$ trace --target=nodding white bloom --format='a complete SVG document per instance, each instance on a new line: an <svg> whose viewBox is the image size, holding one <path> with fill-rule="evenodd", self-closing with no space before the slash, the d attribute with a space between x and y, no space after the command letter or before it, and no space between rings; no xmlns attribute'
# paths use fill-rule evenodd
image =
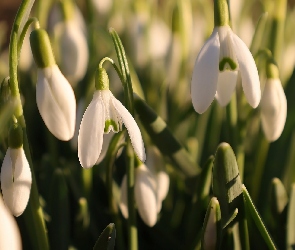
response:
<svg viewBox="0 0 295 250"><path fill-rule="evenodd" d="M287 113L287 102L285 94L283 88L279 79L267 79L262 96L260 105L261 111L261 119L263 131L268 141L272 142L273 141L277 140L280 136L283 130L285 124Z"/></svg>
<svg viewBox="0 0 295 250"><path fill-rule="evenodd" d="M146 225L152 227L156 224L157 220L157 200L156 185L156 181L153 175L145 165L143 163L135 169L135 183L134 188L135 196L135 200L138 210L140 216ZM123 178L121 186L121 195L120 202L119 206L123 216L127 219L129 215L128 212L127 197L128 199L127 192L127 178L126 174Z"/></svg>
<svg viewBox="0 0 295 250"><path fill-rule="evenodd" d="M222 107L228 104L235 89L238 75L238 71L241 76L243 89L249 104L254 108L258 106L261 96L260 85L258 73L253 57L246 45L231 29L229 25L229 21L228 6L226 0L219 0L220 3L214 6L215 18L215 27L212 34L202 48L195 62L191 84L191 94L193 106L198 113L204 113L212 102L215 96Z"/></svg>
<svg viewBox="0 0 295 250"><path fill-rule="evenodd" d="M52 66L47 68L38 69L38 78L37 82L36 91L37 104L38 108L43 120L51 133L60 140L67 141L73 137L74 133L76 114L76 101L74 93L72 87L60 71L57 65Z"/></svg>
<svg viewBox="0 0 295 250"><path fill-rule="evenodd" d="M21 250L22 248L21 243L21 239L19 230L17 224L15 220L9 211L5 206L2 199L1 194L0 197L0 216L1 220L0 227L0 249L6 250L4 249Z"/></svg>
<svg viewBox="0 0 295 250"><path fill-rule="evenodd" d="M29 200L32 180L30 168L22 146L18 148L11 148L9 147L4 158L1 170L1 186L3 197L5 204L9 209L14 216L20 216L24 211L26 207ZM2 218L1 221L2 224Z"/></svg>
<svg viewBox="0 0 295 250"><path fill-rule="evenodd" d="M169 190L170 180L169 176L165 170L164 167L165 164L160 154L160 153L156 147L150 147L148 151L146 163L146 165L150 170L153 175L156 182L156 186L157 206L157 213L161 212L162 204L163 200L165 199L167 195Z"/></svg>
<svg viewBox="0 0 295 250"><path fill-rule="evenodd" d="M103 86L99 85L94 93L93 98L91 102L84 113L80 127L78 138L78 157L83 168L91 168L98 160L102 151L103 139L103 135L112 131L116 133L122 130L122 126L123 122L127 129L132 145L136 154L141 161L145 161L145 150L141 133L136 122L127 109L123 106L121 102L117 100L109 89L109 80L106 72L103 68L99 68L98 79L95 80L100 84L103 80Z"/></svg>
<svg viewBox="0 0 295 250"><path fill-rule="evenodd" d="M61 30L60 41L60 51L61 69L65 76L73 86L80 80L83 78L86 72L88 64L89 55L87 42L85 34L82 31L78 26L76 22L72 21L65 21L62 26Z"/></svg>
<svg viewBox="0 0 295 250"><path fill-rule="evenodd" d="M92 0L93 5L97 11L98 13L105 14L109 12L112 7L113 3L113 0L103 0L105 1L97 0Z"/></svg>
<svg viewBox="0 0 295 250"><path fill-rule="evenodd" d="M56 64L47 32L41 29L37 29L32 32L30 36L31 47L35 61L38 67L37 78L36 92L37 106L44 122L51 133L60 140L67 141L73 137L75 128L76 110L76 101L73 89Z"/></svg>

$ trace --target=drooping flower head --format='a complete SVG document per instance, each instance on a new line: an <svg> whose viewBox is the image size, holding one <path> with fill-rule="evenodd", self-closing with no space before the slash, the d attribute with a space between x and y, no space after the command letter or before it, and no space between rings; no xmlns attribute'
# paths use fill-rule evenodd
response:
<svg viewBox="0 0 295 250"><path fill-rule="evenodd" d="M249 103L254 109L258 106L261 96L260 85L258 73L253 57L246 45L238 36L234 34L229 25L229 17L227 0L215 0L214 9L214 15L215 27L211 35L202 48L196 60L193 72L191 87L191 94L193 106L198 113L204 113L212 102L215 96L222 107L228 104L235 89L238 75L238 71L241 76L243 89Z"/></svg>
<svg viewBox="0 0 295 250"><path fill-rule="evenodd" d="M277 66L273 63L268 62L266 71L267 77L264 88L260 105L261 113L261 118L262 128L267 140L271 142L277 140L280 136L284 128L285 123L287 114L287 102L285 94L279 78L278 70Z"/></svg>
<svg viewBox="0 0 295 250"><path fill-rule="evenodd" d="M146 225L152 227L156 224L157 220L157 215L158 211L157 206L157 196L156 187L157 185L155 177L145 165L141 163L140 165L135 168L135 181L134 188L135 200L138 210L140 216ZM128 201L127 186L127 175L124 175L121 185L121 194L119 206L121 211L124 218L129 218L128 206L127 199Z"/></svg>
<svg viewBox="0 0 295 250"><path fill-rule="evenodd" d="M141 133L134 119L127 109L123 106L121 102L117 100L109 89L109 81L108 76L104 68L100 67L97 71L96 78L96 91L95 91L91 102L84 113L80 127L78 138L78 154L81 165L85 168L91 168L98 160L102 151L103 139L103 135L112 131L116 133L122 130L123 122L127 129L131 142L136 154L141 161L145 161L145 151Z"/></svg>
<svg viewBox="0 0 295 250"><path fill-rule="evenodd" d="M51 133L60 140L67 141L73 137L75 127L76 111L76 99L72 87L60 71L55 61L47 32L41 29L35 29L30 36L31 47L35 61L38 67L36 91L37 106L44 122Z"/></svg>
<svg viewBox="0 0 295 250"><path fill-rule="evenodd" d="M32 180L29 164L25 155L23 148L23 137L22 128L17 124L13 124L9 132L9 147L4 158L1 169L1 186L3 197L5 204L14 216L20 216L24 211L26 207L29 200Z"/></svg>

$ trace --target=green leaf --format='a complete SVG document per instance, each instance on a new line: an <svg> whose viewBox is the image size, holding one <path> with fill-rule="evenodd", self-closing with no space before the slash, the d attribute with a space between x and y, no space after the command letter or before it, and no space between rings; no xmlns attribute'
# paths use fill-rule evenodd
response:
<svg viewBox="0 0 295 250"><path fill-rule="evenodd" d="M138 114L143 126L149 135L153 142L164 155L168 156L174 165L180 170L188 177L192 177L198 175L201 171L200 167L194 162L188 153L181 145L173 135L167 126L164 120L159 116L148 106L146 102L135 96L134 102L136 111Z"/></svg>
<svg viewBox="0 0 295 250"><path fill-rule="evenodd" d="M96 250L110 250L114 249L115 245L116 232L114 223L110 223L103 231L96 242L96 243L93 249Z"/></svg>
<svg viewBox="0 0 295 250"><path fill-rule="evenodd" d="M226 143L221 143L218 147L215 156L213 171L213 192L219 201L222 213L222 224L226 225L235 212L236 208L237 208L242 204L242 200L238 199L242 192L242 185L239 173L239 171L235 155L230 145Z"/></svg>
<svg viewBox="0 0 295 250"><path fill-rule="evenodd" d="M286 245L287 245L286 249L291 250L295 249L294 248L295 242L295 184L293 183L290 194L290 199L288 207L287 222L287 234L286 241L287 239Z"/></svg>
<svg viewBox="0 0 295 250"><path fill-rule="evenodd" d="M67 184L64 177L63 173L61 169L57 168L54 173L52 179L50 190L50 194L48 204L49 208L50 222L48 226L48 231L50 243L50 247L53 249L67 249L69 245L70 229L70 219L69 214L70 210L69 205L69 196Z"/></svg>
<svg viewBox="0 0 295 250"><path fill-rule="evenodd" d="M261 235L265 241L269 249L273 249L273 250L277 249L270 236L270 235L267 230L254 204L253 203L249 193L248 192L245 186L243 184L242 188L244 200L245 200L246 208L249 212L253 219Z"/></svg>

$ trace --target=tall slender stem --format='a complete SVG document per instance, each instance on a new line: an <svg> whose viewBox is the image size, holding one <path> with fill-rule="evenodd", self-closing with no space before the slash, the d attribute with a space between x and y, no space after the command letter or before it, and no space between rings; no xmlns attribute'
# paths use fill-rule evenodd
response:
<svg viewBox="0 0 295 250"><path fill-rule="evenodd" d="M34 173L29 147L27 135L26 130L26 125L25 120L23 115L23 111L20 98L20 94L18 84L17 68L18 66L18 49L18 40L22 27L21 27L27 20L29 13L34 2L34 0L23 0L20 6L14 21L12 28L10 39L9 56L9 64L10 86L12 98L13 98L17 105L15 111L14 109L14 114L21 126L22 126L24 138L24 145L23 145L25 153L32 171L32 182L30 198L26 209L22 216L20 216L19 220L24 222L26 234L29 235L30 245L32 249L49 249L48 241L47 236L45 225L43 218L43 213L39 203L39 196Z"/></svg>

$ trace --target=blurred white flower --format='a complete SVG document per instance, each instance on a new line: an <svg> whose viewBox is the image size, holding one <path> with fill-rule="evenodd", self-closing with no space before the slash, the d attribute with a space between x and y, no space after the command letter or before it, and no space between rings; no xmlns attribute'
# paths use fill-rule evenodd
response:
<svg viewBox="0 0 295 250"><path fill-rule="evenodd" d="M72 21L65 21L61 27L61 34L59 38L60 42L60 50L61 70L65 76L74 87L77 82L83 78L85 74L87 69L89 56L87 40L85 35L77 24L77 22Z"/></svg>
<svg viewBox="0 0 295 250"><path fill-rule="evenodd" d="M284 128L285 123L287 114L287 102L285 94L279 79L267 79L264 89L260 105L261 111L261 119L263 131L268 141L272 142L273 141L277 140L280 136Z"/></svg>
<svg viewBox="0 0 295 250"><path fill-rule="evenodd" d="M161 212L162 204L163 200L165 199L167 195L169 190L170 180L169 176L165 170L165 163L159 151L156 147L149 147L147 155L146 165L153 175L156 183L156 187L157 207L157 213Z"/></svg>
<svg viewBox="0 0 295 250"><path fill-rule="evenodd" d="M61 140L66 141L70 140L74 134L76 114L76 101L73 89L69 83L60 71L56 64L50 67L42 68L38 68L38 76L36 90L36 94L37 104L38 108L43 120L51 133L56 137Z"/></svg>
<svg viewBox="0 0 295 250"><path fill-rule="evenodd" d="M104 132L107 135L111 130L116 133L122 130L122 123L126 126L132 145L137 155L141 161L145 161L145 151L141 133L133 117L122 104L122 103L115 98L109 89L99 90L95 91L91 102L85 112L81 123L78 138L78 154L81 165L85 168L91 168L98 160L102 150Z"/></svg>
<svg viewBox="0 0 295 250"><path fill-rule="evenodd" d="M21 239L19 230L17 224L15 220L9 211L5 206L2 199L1 194L0 197L0 216L1 220L0 227L0 249L3 250L9 249L14 250L21 250L22 248L21 243Z"/></svg>
<svg viewBox="0 0 295 250"><path fill-rule="evenodd" d="M169 29L165 23L159 19L154 19L150 25L149 34L149 54L153 60L164 58L167 54L170 43L171 37L171 33Z"/></svg>
<svg viewBox="0 0 295 250"><path fill-rule="evenodd" d="M93 5L98 13L103 14L105 14L109 12L113 4L113 0L92 0Z"/></svg>
<svg viewBox="0 0 295 250"><path fill-rule="evenodd" d="M156 185L156 181L153 175L145 165L143 163L135 169L135 183L134 188L135 196L135 200L138 210L140 216L146 225L152 227L156 224L157 220L157 202ZM127 176L125 175L122 181L121 188L120 209L123 216L127 219L129 215L128 212L127 197L128 199L127 192Z"/></svg>
<svg viewBox="0 0 295 250"><path fill-rule="evenodd" d="M22 146L19 148L8 148L5 156L3 162L1 170L1 187L4 201L6 205L14 216L20 216L24 211L26 207L29 200L32 180L29 164L26 157ZM2 224L2 218L1 221Z"/></svg>
<svg viewBox="0 0 295 250"><path fill-rule="evenodd" d="M227 105L236 86L238 72L239 70L242 80L242 84L244 92L249 103L253 108L257 107L260 101L261 95L259 78L257 69L252 55L246 45L238 36L234 34L229 26L221 26L219 27L215 27L212 34L202 48L196 60L193 72L191 87L191 94L193 106L198 113L202 113L205 112L212 102L215 96L219 103L223 106Z"/></svg>

